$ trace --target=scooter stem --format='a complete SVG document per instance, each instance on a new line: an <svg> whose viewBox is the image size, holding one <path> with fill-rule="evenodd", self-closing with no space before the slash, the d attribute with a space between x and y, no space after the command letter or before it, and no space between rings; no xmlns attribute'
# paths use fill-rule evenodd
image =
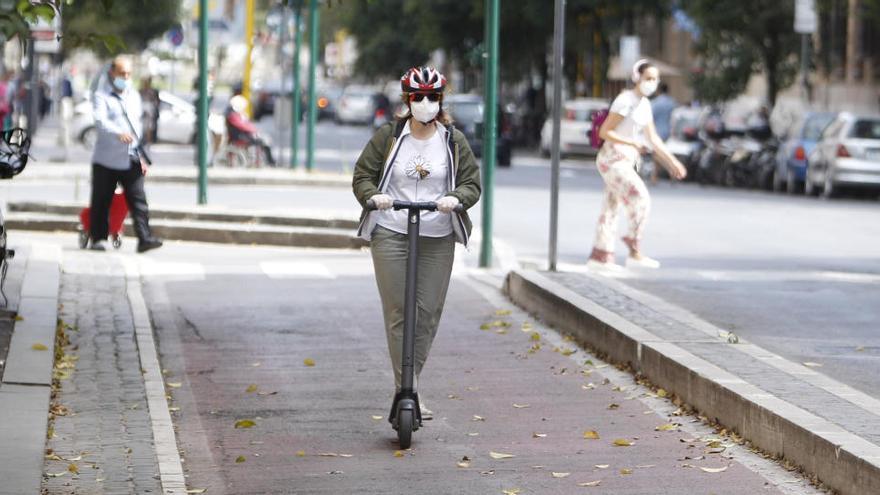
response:
<svg viewBox="0 0 880 495"><path fill-rule="evenodd" d="M421 211L417 208L408 208L408 221L407 230L409 246L408 251L405 290L403 346L403 351L401 373L401 391L412 392L414 383L414 349L417 313L417 303L416 299L417 289L418 246Z"/></svg>

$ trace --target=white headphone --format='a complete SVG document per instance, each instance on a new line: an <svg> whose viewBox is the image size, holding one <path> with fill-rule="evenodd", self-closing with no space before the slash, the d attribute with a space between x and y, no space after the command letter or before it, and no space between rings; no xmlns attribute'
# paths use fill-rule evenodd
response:
<svg viewBox="0 0 880 495"><path fill-rule="evenodd" d="M642 65L651 63L648 59L640 59L633 65L631 78L633 83L637 83L641 76L639 69Z"/></svg>

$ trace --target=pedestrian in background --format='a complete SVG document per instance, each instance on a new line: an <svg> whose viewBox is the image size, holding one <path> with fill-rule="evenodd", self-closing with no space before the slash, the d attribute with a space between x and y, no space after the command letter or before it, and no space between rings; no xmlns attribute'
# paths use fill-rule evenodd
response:
<svg viewBox="0 0 880 495"><path fill-rule="evenodd" d="M623 240L629 249L626 265L651 268L659 268L659 262L642 254L640 245L650 207L650 199L647 188L637 171L642 155L648 152L647 143L653 148L654 154L668 170L671 177L680 180L686 176L686 169L668 150L656 130L649 97L657 90L660 75L658 69L646 60L640 60L633 66L631 78L636 87L621 92L612 103L608 116L600 127L600 136L605 141L597 156L597 167L605 183L604 198L598 222L594 246L588 262L589 268L603 270L623 270L614 261L614 250L616 239L618 211L621 206L626 210L630 228Z"/></svg>
<svg viewBox="0 0 880 495"><path fill-rule="evenodd" d="M671 134L671 118L673 110L679 105L673 97L668 94L668 85L661 81L657 90L656 96L651 99L651 105L655 126L657 133L664 142L668 140ZM658 167L654 166L651 171L651 181L654 185L658 180Z"/></svg>
<svg viewBox="0 0 880 495"><path fill-rule="evenodd" d="M140 95L143 107L143 141L147 143L156 143L158 140L158 126L160 107L159 91L153 87L151 76L147 76L141 80Z"/></svg>
<svg viewBox="0 0 880 495"><path fill-rule="evenodd" d="M142 105L139 93L131 88L132 60L127 56L117 56L111 64L106 84L99 84L93 98L93 108L97 136L92 161L92 184L90 222L91 250L104 251L109 228L109 209L115 189L121 183L139 242L136 250L143 252L163 246L162 241L153 236L149 223L149 213L144 187L144 178L148 169L140 144L140 137L143 131L142 122Z"/></svg>
<svg viewBox="0 0 880 495"><path fill-rule="evenodd" d="M417 312L415 338L415 388L418 393L418 378L426 361L441 318L452 269L455 241L466 245L471 231L471 223L466 213L453 213L459 203L467 210L478 201L481 193L479 168L465 136L451 125L452 119L442 106L446 78L432 67L414 67L401 78L402 98L405 109L397 119L380 127L366 146L357 161L353 177L353 192L363 207L372 199L379 211L363 210L358 235L370 242L376 280L382 303L387 339L397 391L400 392L406 268L408 254L407 211L392 211L393 200L437 202L438 212L422 212L419 242ZM432 412L422 405L422 419L431 419Z"/></svg>
<svg viewBox="0 0 880 495"><path fill-rule="evenodd" d="M0 77L0 130L4 130L9 127L10 127L11 119L7 123L7 117L11 116L12 102L10 87L11 72L6 69Z"/></svg>

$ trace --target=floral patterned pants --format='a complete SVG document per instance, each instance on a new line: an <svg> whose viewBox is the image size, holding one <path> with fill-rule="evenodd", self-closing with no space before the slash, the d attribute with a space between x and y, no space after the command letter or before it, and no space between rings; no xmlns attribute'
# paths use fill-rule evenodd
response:
<svg viewBox="0 0 880 495"><path fill-rule="evenodd" d="M650 198L646 185L637 172L635 166L640 158L636 150L628 146L605 143L597 157L597 167L605 183L604 198L598 222L594 246L594 255L610 257L613 253L616 239L618 212L622 205L628 220L628 231L623 240L632 248L638 249L638 243L642 236L650 208Z"/></svg>

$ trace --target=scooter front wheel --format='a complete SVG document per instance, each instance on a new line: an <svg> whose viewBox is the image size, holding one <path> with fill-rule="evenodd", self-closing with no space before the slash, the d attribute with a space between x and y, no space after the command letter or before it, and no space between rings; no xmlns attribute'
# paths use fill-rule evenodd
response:
<svg viewBox="0 0 880 495"><path fill-rule="evenodd" d="M397 430L400 449L408 449L411 445L414 421L414 411L410 409L398 410L397 425Z"/></svg>

